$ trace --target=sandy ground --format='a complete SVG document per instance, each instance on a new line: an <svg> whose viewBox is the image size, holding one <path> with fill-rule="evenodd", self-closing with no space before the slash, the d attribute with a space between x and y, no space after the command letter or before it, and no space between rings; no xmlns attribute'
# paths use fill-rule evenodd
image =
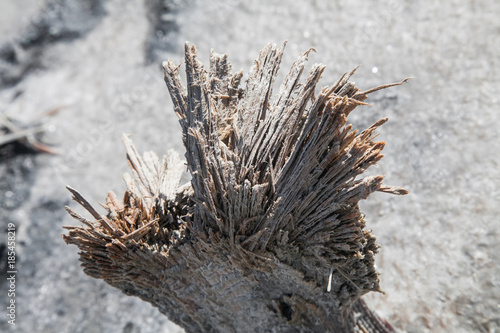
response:
<svg viewBox="0 0 500 333"><path fill-rule="evenodd" d="M362 206L368 223L382 247L377 259L385 294L366 295L368 303L402 332L500 332L500 207L500 119L499 106L500 84L500 3L495 1L448 1L445 5L432 1L304 1L225 0L182 3L179 9L162 17L173 25L173 32L166 33L152 24L151 12L142 1L109 0L101 1L105 13L77 37L48 43L35 54L37 62L16 83L4 85L0 91L0 111L26 120L54 107L64 107L60 113L47 120L50 127L44 138L63 152L56 156L41 154L23 158L28 175L0 174L4 183L16 185L13 176L30 185L22 194L0 185L0 224L15 223L17 228L17 326L9 326L5 315L0 316L0 331L30 332L176 332L181 330L147 304L124 295L100 281L89 278L80 270L76 248L66 246L60 237L62 225L76 224L64 211L64 205L75 207L64 187L71 184L93 202L103 201L109 189L121 194L126 189L120 175L128 169L119 135L129 132L140 151L153 150L161 154L172 148L183 152L179 126L160 72L161 59L181 60L185 39L198 46L200 59L208 64L210 49L228 54L234 69L247 71L265 43L288 40L281 76L300 53L314 46L309 62L327 64L322 85L334 83L342 73L362 64L353 79L362 89L414 76L408 84L373 94L368 100L373 106L359 107L350 120L361 129L386 116L391 120L380 129L380 138L386 141L385 156L379 167L369 172L386 175L386 184L405 186L411 193L404 198L374 193ZM43 1L25 0L16 3L0 0L0 46L19 39L21 32L44 7ZM0 303L5 309L7 284L3 283ZM9 161L0 161L0 171L9 170Z"/></svg>

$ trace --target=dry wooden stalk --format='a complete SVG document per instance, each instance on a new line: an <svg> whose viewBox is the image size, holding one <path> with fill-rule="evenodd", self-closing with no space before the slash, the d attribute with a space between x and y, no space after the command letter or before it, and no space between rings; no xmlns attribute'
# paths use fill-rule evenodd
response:
<svg viewBox="0 0 500 333"><path fill-rule="evenodd" d="M38 135L46 130L45 126L41 125L36 122L28 123L23 123L9 117L5 113L0 113L0 148L5 145L15 143L20 144L35 151L55 154L59 153L55 149L39 141ZM48 111L43 114L42 117L55 115L62 107L58 107ZM0 150L0 156L2 153Z"/></svg>
<svg viewBox="0 0 500 333"><path fill-rule="evenodd" d="M71 216L83 223L84 227L65 227L70 230L63 240L79 247L84 270L88 275L103 280L127 294L137 296L155 306L172 320L190 332L392 332L392 327L368 309L360 297L369 291L380 291L379 277L374 265L374 256L379 250L374 238L367 229L357 202L375 191L406 195L405 189L383 185L381 176L359 178L362 173L381 159L384 142L373 141L376 129L388 120L382 119L359 133L346 123L348 115L374 91L403 83L385 85L366 91L359 90L349 79L354 72L346 73L333 86L323 88L316 98L313 93L326 66L315 64L300 84L309 51L305 52L294 63L276 95L271 94L285 46L268 45L261 51L249 75L245 88L239 88L242 72L231 74L227 55L212 54L208 71L197 59L195 47L187 42L185 55L187 90L182 84L178 66L170 61L163 64L166 82L182 127L187 164L193 180L180 188L178 184L184 165L174 152L161 159L150 152L141 157L128 137L123 137L132 174L125 177L128 189L121 201L110 191L105 206L108 214L102 216L75 190L68 187L74 199L90 212L94 220L88 220L67 207Z"/></svg>

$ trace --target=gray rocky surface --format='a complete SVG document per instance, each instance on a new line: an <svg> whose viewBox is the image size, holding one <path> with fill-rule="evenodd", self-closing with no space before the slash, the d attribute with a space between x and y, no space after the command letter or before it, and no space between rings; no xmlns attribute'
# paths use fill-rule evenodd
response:
<svg viewBox="0 0 500 333"><path fill-rule="evenodd" d="M121 132L131 133L138 149L164 153L170 148L183 152L180 130L158 64L165 59L181 60L184 40L192 41L199 48L200 60L208 64L210 49L227 54L235 69L248 71L263 44L288 40L281 72L302 52L313 46L317 52L310 55L310 63L321 62L327 65L322 81L325 86L336 81L341 74L362 63L353 79L363 89L413 76L409 84L374 94L367 100L373 105L358 109L351 117L356 127L365 127L387 115L390 121L380 129L380 138L387 141L386 156L373 173L386 174L386 183L405 186L411 192L405 198L376 194L363 204L367 222L383 247L377 259L385 294L367 295L367 302L402 332L500 332L500 228L498 223L500 194L500 118L499 114L500 74L500 3L491 0L435 2L431 1L276 1L131 1L119 0L71 1L1 0L0 23L0 111L21 119L33 119L51 108L62 106L61 112L47 120L50 129L43 138L63 152L59 155L25 153L0 159L0 221L3 233L8 222L15 223L17 230L17 318L15 328L7 324L7 316L0 316L0 332L175 332L180 330L148 304L126 296L99 281L87 277L80 269L76 248L64 245L61 225L76 224L64 211L64 204L76 208L63 186L72 185L94 203L104 200L107 190L123 193L125 187L120 175L128 169L120 140ZM23 48L28 32L41 28L38 44ZM5 310L7 284L2 276L0 305ZM1 233L1 263L5 264L5 234ZM48 12L51 19L40 25L37 20Z"/></svg>

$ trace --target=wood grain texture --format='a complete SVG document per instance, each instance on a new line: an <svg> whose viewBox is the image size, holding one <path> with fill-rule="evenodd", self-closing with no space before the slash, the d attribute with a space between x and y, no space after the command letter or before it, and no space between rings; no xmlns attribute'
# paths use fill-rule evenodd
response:
<svg viewBox="0 0 500 333"><path fill-rule="evenodd" d="M367 308L360 296L371 291L380 291L379 277L374 264L378 246L366 225L357 203L376 191L406 195L404 188L383 185L383 176L362 177L362 173L381 159L384 142L374 141L375 131L388 120L381 119L365 130L355 131L347 121L348 115L374 91L403 83L385 85L363 92L348 80L355 70L345 74L333 85L322 89L315 98L315 90L325 65L314 65L302 80L309 50L297 59L274 96L272 90L285 46L267 45L259 54L244 88L240 87L242 72L232 74L227 55L211 54L210 66L207 70L197 58L195 47L187 42L185 57L187 87L183 86L178 66L171 61L164 62L165 80L182 127L188 169L192 177L190 184L178 187L184 165L173 151L162 159L152 152L140 156L127 136L123 138L132 175L125 177L128 189L121 201L111 192L106 202L107 216L99 215L78 192L70 188L74 199L90 212L96 221L87 220L68 208L71 215L86 226L65 228L70 229L64 240L79 247L84 270L88 275L103 280L127 294L137 296L152 304L172 320L191 332L393 332L392 327Z"/></svg>

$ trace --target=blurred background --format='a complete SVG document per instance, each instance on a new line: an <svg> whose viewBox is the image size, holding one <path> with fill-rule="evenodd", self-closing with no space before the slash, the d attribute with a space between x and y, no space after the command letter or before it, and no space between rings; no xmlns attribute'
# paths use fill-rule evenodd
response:
<svg viewBox="0 0 500 333"><path fill-rule="evenodd" d="M107 191L114 190L120 197L126 187L120 176L128 170L120 135L128 132L141 152L151 150L163 155L169 148L184 153L181 133L163 78L160 63L166 59L182 62L184 42L188 40L197 46L199 59L208 66L210 52L227 53L235 71L248 71L264 44L288 41L277 85L297 56L313 46L309 64L320 62L327 66L321 86L329 85L356 66L361 65L353 79L362 90L412 77L409 83L370 95L367 106L357 108L350 120L356 128L364 129L382 117L389 117L389 122L381 128L379 138L387 142L384 159L369 174L383 174L387 185L401 185L411 192L406 198L377 193L361 204L368 224L382 246L377 261L385 293L364 296L370 306L402 332L500 332L500 109L500 2L492 0L411 1L383 0L326 1L160 0L129 1L123 0L0 0L0 123L5 134L20 133L21 140L0 140L0 248L1 254L0 307L7 309L7 223L15 223L17 264L16 299L17 308L16 327L9 325L5 314L0 315L0 332L183 332L149 304L124 295L103 282L86 276L80 267L76 247L64 245L61 226L78 224L63 210L66 204L83 213L70 199L66 184L78 189L91 203L104 202Z"/></svg>

